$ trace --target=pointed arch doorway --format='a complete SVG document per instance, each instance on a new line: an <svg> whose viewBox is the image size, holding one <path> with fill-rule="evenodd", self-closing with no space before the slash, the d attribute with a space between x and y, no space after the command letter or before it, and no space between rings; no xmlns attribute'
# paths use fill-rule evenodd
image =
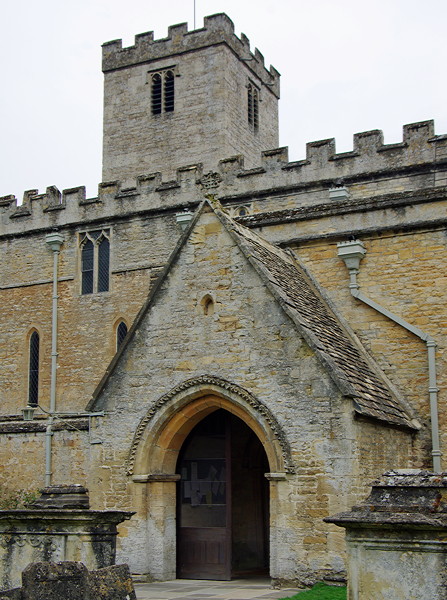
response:
<svg viewBox="0 0 447 600"><path fill-rule="evenodd" d="M181 477L178 487L177 500L177 576L183 578L228 580L235 576L267 574L269 561L269 486L264 474L270 470L264 448L256 434L238 417L223 409L218 409L202 419L192 430L183 442L178 458L176 471Z"/></svg>
<svg viewBox="0 0 447 600"><path fill-rule="evenodd" d="M143 540L148 552L138 554L141 558L141 570L154 580L169 580L178 577L176 557L178 553L178 491L181 474L179 470L179 457L191 432L208 416L220 410L235 416L247 426L260 444L268 460L268 468L262 471L258 481L269 488L269 500L268 504L269 524L264 523L264 532L269 528L269 545L265 543L265 552L270 554L269 576L278 578L283 571L283 560L282 541L287 530L282 505L287 499L289 492L289 478L294 472L294 464L289 443L281 425L269 408L248 391L237 385L214 376L204 375L183 382L159 398L149 409L137 427L129 451L127 473L132 479L131 491L134 496L134 505L140 509L138 524L141 533L129 536L128 542L131 548ZM234 576L242 571L243 565L231 557L231 571ZM233 520L232 530L232 550L238 541L234 536L236 526ZM233 456L245 457L245 453L233 447ZM234 496L235 486L233 473L233 507L236 503ZM247 503L242 503L242 515L246 510ZM233 440L237 437L233 431ZM263 476L266 471L269 478Z"/></svg>

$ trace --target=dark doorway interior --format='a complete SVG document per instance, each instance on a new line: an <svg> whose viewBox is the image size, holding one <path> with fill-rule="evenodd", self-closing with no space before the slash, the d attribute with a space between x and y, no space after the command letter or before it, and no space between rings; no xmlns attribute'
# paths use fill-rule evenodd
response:
<svg viewBox="0 0 447 600"><path fill-rule="evenodd" d="M220 409L203 419L191 432L183 444L177 465L177 471L181 476L178 493L177 536L177 547L178 577L184 578L228 580L235 576L244 576L268 574L268 483L263 474L269 470L266 455L262 445L253 431L238 418L224 410Z"/></svg>

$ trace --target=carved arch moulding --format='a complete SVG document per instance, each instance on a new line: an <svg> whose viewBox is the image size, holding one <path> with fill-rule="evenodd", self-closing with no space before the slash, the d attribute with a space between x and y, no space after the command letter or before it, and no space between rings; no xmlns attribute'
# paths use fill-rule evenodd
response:
<svg viewBox="0 0 447 600"><path fill-rule="evenodd" d="M254 429L266 449L271 467L289 474L295 473L290 448L281 426L268 408L253 395L242 387L215 376L204 375L184 381L162 396L152 405L137 427L132 441L126 466L127 476L135 475L140 457L149 453L150 447L159 452L160 442L168 427L177 417L180 424L185 417L181 413L189 408L197 409L197 415L201 411L203 415L219 408L223 408L241 418ZM201 399L206 400L200 404ZM272 456L276 457L272 462Z"/></svg>

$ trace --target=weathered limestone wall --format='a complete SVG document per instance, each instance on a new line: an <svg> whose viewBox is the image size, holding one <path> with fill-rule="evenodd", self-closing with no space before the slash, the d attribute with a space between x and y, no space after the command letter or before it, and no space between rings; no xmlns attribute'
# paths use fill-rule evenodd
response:
<svg viewBox="0 0 447 600"><path fill-rule="evenodd" d="M171 249L165 240L172 239L172 245L181 233L173 218L169 220L160 219L134 220L112 223L102 222L63 231L64 241L60 252L58 293L59 297L57 411L82 411L116 350L116 328L120 320L124 320L129 328L147 295L152 280L166 261ZM2 376L0 380L1 414L17 414L28 402L28 387L29 339L32 331L37 330L40 337L40 352L39 403L48 411L51 361L52 266L53 257L45 242L45 234L34 234L32 238L22 237L7 239L3 242L5 271L1 280L2 324ZM84 230L101 229L103 225L110 232L111 248L111 269L110 288L109 292L81 295L80 242Z"/></svg>
<svg viewBox="0 0 447 600"><path fill-rule="evenodd" d="M437 376L439 390L439 415L443 448L447 442L445 425L447 421L445 390L447 385L446 376L446 352L447 324L445 318L445 307L447 300L447 285L442 266L447 261L447 239L443 230L423 230L361 236L367 251L365 258L361 261L358 281L362 293L433 337L437 344ZM428 363L426 346L423 341L367 306L352 297L348 288L349 279L348 272L342 260L338 258L336 241L306 243L293 248L328 294L340 313L352 327L366 349L376 360L389 379L401 392L408 403L414 410L422 425L422 432L415 443L425 460L419 465L430 468L429 447L429 432Z"/></svg>
<svg viewBox="0 0 447 600"><path fill-rule="evenodd" d="M445 598L447 546L445 541L446 509L444 499L447 482L445 474L413 470L394 470L387 472L372 484L372 491L364 503L353 507L350 512L343 512L330 517L326 520L346 529L348 553L348 600L386 600L418 600L422 598L441 600Z"/></svg>
<svg viewBox="0 0 447 600"><path fill-rule="evenodd" d="M0 422L0 433L2 441L0 445L0 484L3 491L12 492L18 489L22 489L35 492L45 484L45 435L46 421L40 419L29 423L19 422ZM90 439L88 435L88 420L84 419L56 420L53 430L53 446L52 461L53 481L59 484L85 483L89 466L90 452L89 439L96 440L94 423Z"/></svg>
<svg viewBox="0 0 447 600"><path fill-rule="evenodd" d="M129 561L133 570L161 578L174 575L173 544L175 509L173 502L174 483L162 480L134 482L125 476L130 440L139 423L159 398L184 381L208 374L234 383L249 391L272 412L284 432L296 474L286 474L278 481L272 482L271 535L271 574L275 579L307 581L318 574L342 570L342 536L332 534L319 518L349 503L362 488L363 473L379 474L386 464L408 464L411 460L411 435L391 429L382 437L387 443L366 467L358 465L361 452L358 430L364 425L353 423L351 401L343 398L308 346L300 337L287 317L214 215L204 213L157 296L156 301L140 325L133 342L125 351L120 362L96 403L95 409L105 409L108 414L97 429L104 444L96 447L91 474L92 482L102 478L94 500L107 508L132 506L139 513L126 527L121 543L120 559ZM175 423L153 440L154 449L142 451L147 464L139 464L140 473L148 475L153 453L161 459L154 477L162 477L165 460L159 449L169 435L176 437ZM205 315L201 301L206 294L214 298L214 313ZM166 407L166 420L172 418L177 410L174 399ZM147 425L147 439L151 439L151 427L160 427L160 415ZM247 407L247 419L261 419ZM153 511L155 517L147 524L147 513ZM164 516L156 520L157 506Z"/></svg>

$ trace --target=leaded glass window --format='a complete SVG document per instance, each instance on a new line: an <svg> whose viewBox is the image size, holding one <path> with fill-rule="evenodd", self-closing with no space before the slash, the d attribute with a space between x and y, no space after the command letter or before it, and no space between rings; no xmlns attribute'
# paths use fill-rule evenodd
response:
<svg viewBox="0 0 447 600"><path fill-rule="evenodd" d="M118 326L117 329L117 350L118 350L127 334L128 330L126 323L123 321L121 321Z"/></svg>
<svg viewBox="0 0 447 600"><path fill-rule="evenodd" d="M28 399L28 404L31 406L37 406L38 402L39 382L39 348L40 344L39 335L35 330L30 337L29 350L29 376Z"/></svg>
<svg viewBox="0 0 447 600"><path fill-rule="evenodd" d="M88 294L93 292L93 279L94 257L94 245L90 239L87 239L82 247L82 294Z"/></svg>
<svg viewBox="0 0 447 600"><path fill-rule="evenodd" d="M80 242L81 256L81 294L89 294L108 291L110 282L110 251L109 230L98 230L87 232L82 234Z"/></svg>
<svg viewBox="0 0 447 600"><path fill-rule="evenodd" d="M98 292L109 291L109 271L110 249L110 245L109 241L105 236L98 243L97 247L98 249Z"/></svg>

